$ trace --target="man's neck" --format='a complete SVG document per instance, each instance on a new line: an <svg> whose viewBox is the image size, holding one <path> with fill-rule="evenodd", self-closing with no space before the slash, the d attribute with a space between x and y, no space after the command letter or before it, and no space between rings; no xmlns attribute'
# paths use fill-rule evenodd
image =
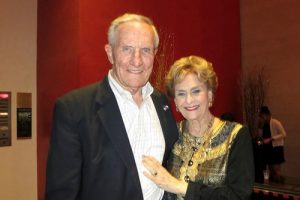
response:
<svg viewBox="0 0 300 200"><path fill-rule="evenodd" d="M140 106L141 105L143 101L143 97L141 89L140 90L136 92L133 94L132 93L132 97L135 102L138 106L139 108Z"/></svg>

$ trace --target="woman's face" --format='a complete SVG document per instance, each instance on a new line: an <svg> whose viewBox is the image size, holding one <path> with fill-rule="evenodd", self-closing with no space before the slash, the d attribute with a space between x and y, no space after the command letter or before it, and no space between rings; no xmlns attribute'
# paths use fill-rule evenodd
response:
<svg viewBox="0 0 300 200"><path fill-rule="evenodd" d="M175 83L174 92L175 95L174 100L176 105L179 111L183 116L185 119L190 120L197 120L207 116L210 112L209 111L209 104L212 100L212 93L209 89L208 91L207 85L206 83L199 80L195 74L188 74L182 81L176 84Z"/></svg>

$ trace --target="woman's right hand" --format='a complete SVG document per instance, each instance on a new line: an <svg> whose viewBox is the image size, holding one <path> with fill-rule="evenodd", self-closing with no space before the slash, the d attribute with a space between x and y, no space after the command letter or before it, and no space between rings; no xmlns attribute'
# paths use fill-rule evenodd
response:
<svg viewBox="0 0 300 200"><path fill-rule="evenodd" d="M150 173L144 171L144 175L155 183L159 187L168 192L176 194L185 195L187 188L188 184L184 181L179 180L171 175L154 157L150 156L143 156L143 164L147 169Z"/></svg>

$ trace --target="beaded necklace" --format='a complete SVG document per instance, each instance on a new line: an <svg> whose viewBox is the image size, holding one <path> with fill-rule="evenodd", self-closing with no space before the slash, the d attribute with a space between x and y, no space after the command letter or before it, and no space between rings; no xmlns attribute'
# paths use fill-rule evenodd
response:
<svg viewBox="0 0 300 200"><path fill-rule="evenodd" d="M188 166L186 166L184 179L187 183L188 182L190 181L190 177L188 172L193 165L194 163L193 158L196 152L197 153L198 152L201 146L205 149L209 143L210 136L211 136L212 128L214 120L214 116L213 118L212 116L205 131L202 137L194 137L192 136L188 133L184 134L184 140L186 141L184 147L186 153L191 152L192 152L190 158L183 162Z"/></svg>

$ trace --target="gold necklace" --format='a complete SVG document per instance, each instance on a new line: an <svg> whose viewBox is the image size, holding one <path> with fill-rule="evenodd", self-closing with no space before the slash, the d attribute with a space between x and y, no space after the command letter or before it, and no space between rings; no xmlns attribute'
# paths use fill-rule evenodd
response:
<svg viewBox="0 0 300 200"><path fill-rule="evenodd" d="M189 167L192 167L194 163L193 159L194 155L199 149L200 146L203 145L208 144L207 141L208 141L211 134L211 129L213 125L214 118L213 115L209 122L207 128L204 133L202 137L194 137L192 136L188 133L184 135L187 143L187 151L192 151L192 153L189 160L187 162L187 166L185 172L184 180L187 182L191 181L190 180L190 176L188 175L188 171ZM189 134L190 136L186 135ZM185 162L186 164L186 161Z"/></svg>

